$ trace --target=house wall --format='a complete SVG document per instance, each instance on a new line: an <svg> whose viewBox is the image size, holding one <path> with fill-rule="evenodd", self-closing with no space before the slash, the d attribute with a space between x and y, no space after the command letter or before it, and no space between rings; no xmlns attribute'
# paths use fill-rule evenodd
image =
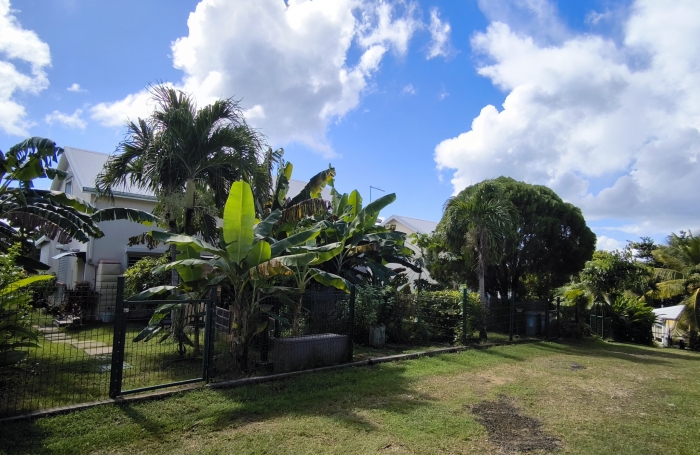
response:
<svg viewBox="0 0 700 455"><path fill-rule="evenodd" d="M128 249L127 244L129 238L143 233L154 228L137 223L123 220L98 223L105 236L82 243L74 240L65 245L65 250L58 249L61 245L52 240L41 245L40 260L51 267L50 271L58 275L59 261L51 258L61 252L73 249L86 253L86 261L73 257L68 258L66 284L72 287L76 281L88 281L94 283L97 277L97 264L103 259L117 261L121 266L121 273L125 272L128 262ZM154 209L156 202L151 200L144 200L120 197L116 197L112 200L105 198L97 199L95 194L83 191L84 186L91 187L93 182L80 182L77 177L72 174L68 166L69 177L60 183L56 189L60 191L65 191L67 181L72 181L72 195L88 202L99 209L110 207L126 207L143 210L150 213ZM150 251L144 248L133 248L145 254L162 254L167 249L163 246Z"/></svg>
<svg viewBox="0 0 700 455"><path fill-rule="evenodd" d="M387 227L395 226L395 230L406 234L406 241L405 245L409 248L414 251L414 258L420 257L420 250L417 248L409 237L412 234L416 232L392 217L383 224ZM413 282L418 279L425 279L432 282L433 281L426 269L421 272L423 273L418 273L410 269L406 268L406 273L412 288L413 286ZM403 267L401 264L389 264L392 268L399 267Z"/></svg>

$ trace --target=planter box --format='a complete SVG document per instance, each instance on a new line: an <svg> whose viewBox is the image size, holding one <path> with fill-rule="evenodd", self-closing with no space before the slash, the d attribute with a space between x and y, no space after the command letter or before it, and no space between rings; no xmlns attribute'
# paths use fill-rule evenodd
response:
<svg viewBox="0 0 700 455"><path fill-rule="evenodd" d="M290 338L279 338L274 340L273 358L274 368L274 373L280 373L307 369L338 364L347 360L349 353L349 340L347 335L343 335L327 333L327 334L310 335Z"/></svg>

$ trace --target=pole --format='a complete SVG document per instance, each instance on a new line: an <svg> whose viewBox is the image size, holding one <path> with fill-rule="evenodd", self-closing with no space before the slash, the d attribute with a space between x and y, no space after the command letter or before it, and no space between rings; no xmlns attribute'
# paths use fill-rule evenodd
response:
<svg viewBox="0 0 700 455"><path fill-rule="evenodd" d="M561 301L560 297L557 297L557 338L561 338L561 324L560 315L561 315L560 311L560 307Z"/></svg>
<svg viewBox="0 0 700 455"><path fill-rule="evenodd" d="M117 290L115 310L115 319L113 337L112 358L110 376L110 389L109 394L110 398L115 398L121 395L123 374L124 350L126 333L125 329L126 315L129 309L124 307L123 295L124 283L124 276L119 276L117 283Z"/></svg>
<svg viewBox="0 0 700 455"><path fill-rule="evenodd" d="M348 333L348 340L349 348L348 361L352 361L354 356L354 330L355 310L355 306L356 290L354 285L351 285L350 294L349 310Z"/></svg>
<svg viewBox="0 0 700 455"><path fill-rule="evenodd" d="M468 300L468 291L467 286L463 287L462 312L462 344L465 345L468 343L468 323L467 318Z"/></svg>
<svg viewBox="0 0 700 455"><path fill-rule="evenodd" d="M372 189L378 190L384 192L386 192L380 188L374 187L370 185L370 204L372 201Z"/></svg>
<svg viewBox="0 0 700 455"><path fill-rule="evenodd" d="M544 316L545 318L545 332L544 336L545 340L549 339L549 318L550 302L548 298L545 303L545 312Z"/></svg>
<svg viewBox="0 0 700 455"><path fill-rule="evenodd" d="M509 341L513 341L514 318L514 310L515 296L514 291L511 297L510 307L509 326Z"/></svg>
<svg viewBox="0 0 700 455"><path fill-rule="evenodd" d="M211 289L209 302L206 303L205 320L204 345L203 366L203 374L202 376L205 383L209 382L212 373L213 359L213 344L215 332L214 314L216 307L217 288L215 287Z"/></svg>

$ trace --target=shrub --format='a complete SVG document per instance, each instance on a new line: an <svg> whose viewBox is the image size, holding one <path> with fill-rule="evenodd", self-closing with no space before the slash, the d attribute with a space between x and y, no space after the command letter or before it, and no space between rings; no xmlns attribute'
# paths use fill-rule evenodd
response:
<svg viewBox="0 0 700 455"><path fill-rule="evenodd" d="M612 325L612 336L615 341L622 341L650 345L652 340L651 335L652 326L656 320L651 308L644 303L634 298L625 296L618 296L611 306L613 314L611 315Z"/></svg>
<svg viewBox="0 0 700 455"><path fill-rule="evenodd" d="M170 272L153 273L153 269L161 265L165 265L169 262L169 258L164 255L159 257L144 257L138 261L124 272L125 281L124 294L124 298L128 298L143 291L152 287L170 284L171 276Z"/></svg>

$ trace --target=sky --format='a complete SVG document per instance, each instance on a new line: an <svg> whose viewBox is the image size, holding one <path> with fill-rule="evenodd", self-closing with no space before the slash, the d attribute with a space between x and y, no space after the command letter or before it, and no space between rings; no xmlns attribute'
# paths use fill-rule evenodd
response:
<svg viewBox="0 0 700 455"><path fill-rule="evenodd" d="M439 221L444 201L469 185L502 175L552 188L565 200L581 208L602 249L614 249L645 235L661 241L670 233L700 227L695 209L700 191L700 10L696 0L255 0L155 0L147 2L132 0L0 0L0 148L4 150L30 136L48 137L62 145L112 154L125 135L124 121L149 115L148 84L167 83L191 93L201 107L220 98L235 98L244 110L247 121L266 135L270 147L285 149L285 159L294 164L294 178L305 180L332 164L336 170L336 187L345 193L357 188L366 200L393 192L398 199L381 213Z"/></svg>

